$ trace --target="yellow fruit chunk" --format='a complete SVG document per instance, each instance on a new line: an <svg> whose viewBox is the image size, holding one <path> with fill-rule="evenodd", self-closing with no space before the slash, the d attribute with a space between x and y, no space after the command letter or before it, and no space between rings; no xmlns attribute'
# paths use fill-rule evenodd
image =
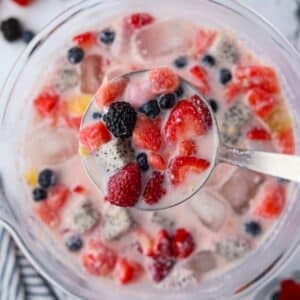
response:
<svg viewBox="0 0 300 300"><path fill-rule="evenodd" d="M92 96L87 94L82 94L77 96L76 96L71 100L67 102L67 108L68 112L77 116L82 116L88 106L88 105L92 99Z"/></svg>
<svg viewBox="0 0 300 300"><path fill-rule="evenodd" d="M79 146L79 152L80 156L85 157L86 157L90 154L89 153L88 149L82 146Z"/></svg>
<svg viewBox="0 0 300 300"><path fill-rule="evenodd" d="M38 172L35 168L31 168L27 170L24 175L26 181L29 186L33 187L37 185L38 177Z"/></svg>
<svg viewBox="0 0 300 300"><path fill-rule="evenodd" d="M276 134L286 130L293 127L291 126L293 126L291 117L286 107L282 105L274 108L274 110L273 110L265 121L267 125L272 133L272 134Z"/></svg>

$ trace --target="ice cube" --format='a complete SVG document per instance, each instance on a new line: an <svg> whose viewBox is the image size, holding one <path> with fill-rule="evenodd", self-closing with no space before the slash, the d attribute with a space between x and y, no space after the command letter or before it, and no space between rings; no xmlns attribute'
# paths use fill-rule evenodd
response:
<svg viewBox="0 0 300 300"><path fill-rule="evenodd" d="M93 54L86 57L81 64L80 69L81 67L81 74L80 78L81 80L81 84L80 88L83 93L93 94L96 92L100 85L104 76L102 68L102 56Z"/></svg>
<svg viewBox="0 0 300 300"><path fill-rule="evenodd" d="M221 164L218 164L209 178L205 185L207 187L218 187L224 184L232 175L236 169L236 167L223 163L219 163Z"/></svg>
<svg viewBox="0 0 300 300"><path fill-rule="evenodd" d="M171 229L174 227L174 220L171 219L166 213L160 212L153 212L151 218L151 222L155 223L166 229L170 230Z"/></svg>
<svg viewBox="0 0 300 300"><path fill-rule="evenodd" d="M192 270L182 267L176 266L169 275L170 276L166 277L160 285L161 287L171 289L169 288L176 289L180 289L195 285L197 282L196 276Z"/></svg>
<svg viewBox="0 0 300 300"><path fill-rule="evenodd" d="M263 182L266 178L261 174L242 168L238 168L236 172L232 176L224 185L221 189L220 193L230 204L234 210L238 213L242 213L249 205L250 200L254 197L257 192L258 188Z"/></svg>
<svg viewBox="0 0 300 300"><path fill-rule="evenodd" d="M157 22L138 31L134 39L133 44L135 48L137 54L142 60L151 61L164 58L167 56L171 56L177 53L184 53L189 51L192 49L196 34L197 30L196 26L188 22L171 19Z"/></svg>
<svg viewBox="0 0 300 300"><path fill-rule="evenodd" d="M66 128L62 128L60 127L56 128L43 125L34 130L30 132L29 137L24 146L24 151L27 158L33 165L37 167L46 165L49 166L59 164L65 162L72 157L77 154L78 148L78 140L76 134L73 130Z"/></svg>
<svg viewBox="0 0 300 300"><path fill-rule="evenodd" d="M217 264L216 258L213 252L209 250L203 250L193 255L188 261L186 265L187 267L188 268L195 272L196 275L199 276L212 270L216 268Z"/></svg>
<svg viewBox="0 0 300 300"><path fill-rule="evenodd" d="M194 212L199 218L205 226L209 228L210 230L217 231L221 228L224 223L226 219L227 213L227 208L225 203L214 193L206 191L201 191L194 196L189 202L189 204Z"/></svg>

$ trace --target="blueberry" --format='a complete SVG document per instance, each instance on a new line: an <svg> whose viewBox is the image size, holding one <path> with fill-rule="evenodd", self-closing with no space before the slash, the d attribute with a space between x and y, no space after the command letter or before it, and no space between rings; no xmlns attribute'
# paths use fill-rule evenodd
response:
<svg viewBox="0 0 300 300"><path fill-rule="evenodd" d="M47 197L47 191L45 189L41 188L35 188L32 192L33 197L34 201L38 202L41 201L45 200Z"/></svg>
<svg viewBox="0 0 300 300"><path fill-rule="evenodd" d="M168 109L172 108L175 104L176 100L176 95L173 93L169 93L167 94L161 95L159 99L159 104L161 109Z"/></svg>
<svg viewBox="0 0 300 300"><path fill-rule="evenodd" d="M174 60L174 64L177 68L181 69L185 67L186 67L186 66L188 62L188 60L186 56L180 56Z"/></svg>
<svg viewBox="0 0 300 300"><path fill-rule="evenodd" d="M280 295L278 291L275 292L271 295L270 300L279 300L279 297Z"/></svg>
<svg viewBox="0 0 300 300"><path fill-rule="evenodd" d="M102 114L99 112L94 112L92 116L94 120L95 119L101 119L102 118Z"/></svg>
<svg viewBox="0 0 300 300"><path fill-rule="evenodd" d="M69 251L74 252L76 252L80 250L83 246L83 241L81 237L77 235L73 235L73 236L68 237L65 242L65 244Z"/></svg>
<svg viewBox="0 0 300 300"><path fill-rule="evenodd" d="M137 162L139 166L142 171L147 171L149 168L147 157L146 153L140 153L136 158Z"/></svg>
<svg viewBox="0 0 300 300"><path fill-rule="evenodd" d="M82 48L78 47L73 47L68 50L68 61L72 64L77 64L81 62L83 60L84 56L84 50Z"/></svg>
<svg viewBox="0 0 300 300"><path fill-rule="evenodd" d="M214 66L216 63L215 58L211 55L208 54L206 55L202 58L202 63L210 67Z"/></svg>
<svg viewBox="0 0 300 300"><path fill-rule="evenodd" d="M113 43L115 39L115 31L111 30L113 29L105 28L107 29L102 30L100 34L100 38L101 42L107 45L109 45Z"/></svg>
<svg viewBox="0 0 300 300"><path fill-rule="evenodd" d="M54 172L52 170L48 169L43 169L39 174L38 178L38 182L40 186L41 187L45 189L50 188L48 187L52 186L56 184L56 176Z"/></svg>
<svg viewBox="0 0 300 300"><path fill-rule="evenodd" d="M262 230L262 228L260 224L258 222L254 221L251 221L245 224L245 231L249 234L253 236L257 236L261 234Z"/></svg>
<svg viewBox="0 0 300 300"><path fill-rule="evenodd" d="M3 35L3 36L7 41L12 42L16 41L20 39L22 35L22 27L18 19L11 17L1 22L1 24L0 28Z"/></svg>
<svg viewBox="0 0 300 300"><path fill-rule="evenodd" d="M140 106L139 111L149 117L154 118L159 115L160 111L160 109L157 101L155 100L150 100L150 101L146 103L141 107Z"/></svg>
<svg viewBox="0 0 300 300"><path fill-rule="evenodd" d="M25 30L24 32L23 30L22 37L23 42L27 44L31 42L30 41L34 38L35 34L31 31L29 30Z"/></svg>
<svg viewBox="0 0 300 300"><path fill-rule="evenodd" d="M182 86L180 85L176 91L175 92L176 96L179 98L183 96L184 92L184 90Z"/></svg>
<svg viewBox="0 0 300 300"><path fill-rule="evenodd" d="M209 103L214 113L217 113L219 109L219 107L217 101L213 99L211 99L210 98Z"/></svg>
<svg viewBox="0 0 300 300"><path fill-rule="evenodd" d="M220 72L220 82L224 85L225 85L232 80L232 74L230 70L226 69L221 69Z"/></svg>

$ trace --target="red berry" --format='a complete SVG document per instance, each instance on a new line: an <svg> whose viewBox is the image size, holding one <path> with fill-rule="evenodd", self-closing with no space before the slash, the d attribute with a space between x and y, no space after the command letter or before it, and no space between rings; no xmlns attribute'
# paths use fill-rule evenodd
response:
<svg viewBox="0 0 300 300"><path fill-rule="evenodd" d="M96 150L103 144L108 142L111 138L111 136L108 130L104 124L104 123L100 121L87 126L81 129L79 133L79 139L80 143L84 146L91 152L95 151Z"/></svg>
<svg viewBox="0 0 300 300"><path fill-rule="evenodd" d="M49 206L46 200L42 202L38 203L34 209L35 212L42 222L50 227L55 227L59 224L60 220L59 215L49 207Z"/></svg>
<svg viewBox="0 0 300 300"><path fill-rule="evenodd" d="M258 203L254 210L255 214L261 217L269 219L277 218L281 213L285 207L286 199L286 191L284 186L278 183L274 182L266 182L261 189L257 197Z"/></svg>
<svg viewBox="0 0 300 300"><path fill-rule="evenodd" d="M165 256L155 256L152 260L149 266L149 272L151 277L154 282L161 282L170 272L173 268L175 264L175 262L174 258Z"/></svg>
<svg viewBox="0 0 300 300"><path fill-rule="evenodd" d="M115 275L120 283L125 285L133 281L140 275L143 270L142 266L138 263L136 262L130 261L124 258L118 260L115 269Z"/></svg>
<svg viewBox="0 0 300 300"><path fill-rule="evenodd" d="M147 13L135 13L125 19L126 23L135 29L138 29L146 25L153 23L154 19L155 18L151 15Z"/></svg>
<svg viewBox="0 0 300 300"><path fill-rule="evenodd" d="M196 155L197 151L197 149L196 144L194 140L185 140L180 143L180 155L183 156L191 156Z"/></svg>
<svg viewBox="0 0 300 300"><path fill-rule="evenodd" d="M164 176L161 172L154 171L151 176L146 185L143 195L144 201L148 204L153 204L157 203L166 192L165 188L164 187Z"/></svg>
<svg viewBox="0 0 300 300"><path fill-rule="evenodd" d="M202 135L206 133L206 127L203 123L200 115L198 111L194 105L190 101L186 100L181 100L183 101L178 102L172 110L166 123L164 129L165 137L168 142L176 142L179 138L183 139L190 138L196 135L197 136Z"/></svg>
<svg viewBox="0 0 300 300"><path fill-rule="evenodd" d="M299 284L294 281L290 279L288 279L281 282L281 287L280 294L278 300L296 300L300 299L300 284Z"/></svg>
<svg viewBox="0 0 300 300"><path fill-rule="evenodd" d="M160 149L161 143L160 120L161 119L158 119L154 120L143 116L139 116L137 120L133 134L133 142L135 146L135 147L149 150L153 151L157 151Z"/></svg>
<svg viewBox="0 0 300 300"><path fill-rule="evenodd" d="M33 103L34 107L39 115L42 117L53 116L58 106L59 100L59 95L56 94L52 92L43 92L34 99Z"/></svg>
<svg viewBox="0 0 300 300"><path fill-rule="evenodd" d="M85 252L82 256L82 265L90 274L98 276L106 276L114 270L116 263L117 259L116 255L113 250L105 246L102 242L98 241L90 240L87 246L87 250Z"/></svg>
<svg viewBox="0 0 300 300"><path fill-rule="evenodd" d="M216 36L216 32L207 30L202 30L202 29L198 31L196 37L196 45L195 43L196 53L198 55L202 55L212 44Z"/></svg>
<svg viewBox="0 0 300 300"><path fill-rule="evenodd" d="M205 69L197 65L190 69L190 72L196 80L196 84L200 91L202 93L205 95L210 92L210 88L208 79L208 75Z"/></svg>
<svg viewBox="0 0 300 300"><path fill-rule="evenodd" d="M286 154L295 154L295 139L293 129L288 129L284 131L280 133L279 133L275 139L275 142L278 147L280 152Z"/></svg>
<svg viewBox="0 0 300 300"><path fill-rule="evenodd" d="M164 256L169 257L173 256L172 251L172 239L168 232L165 230L163 229L158 232L158 234L156 240L155 240L153 249L155 257L156 256Z"/></svg>
<svg viewBox="0 0 300 300"><path fill-rule="evenodd" d="M179 79L177 75L169 68L165 67L161 67L161 68L154 69L150 71L149 76L152 91L157 94L164 93L171 93L175 91L179 85Z"/></svg>
<svg viewBox="0 0 300 300"><path fill-rule="evenodd" d="M251 107L255 114L262 118L262 119L266 119L269 115L273 109L276 103L274 96L269 93L264 91L264 90L257 88L250 90L247 100L247 101L250 107Z"/></svg>
<svg viewBox="0 0 300 300"><path fill-rule="evenodd" d="M232 103L235 99L242 91L243 90L241 86L241 84L231 82L227 84L225 90L225 99L228 104Z"/></svg>
<svg viewBox="0 0 300 300"><path fill-rule="evenodd" d="M172 183L172 184L176 185L184 181L186 176L188 172L193 172L200 173L204 171L209 167L210 163L207 161L203 159L197 158L193 156L178 156L170 161L168 168L169 176Z"/></svg>
<svg viewBox="0 0 300 300"><path fill-rule="evenodd" d="M178 229L177 229L172 241L172 248L174 256L178 257L179 258L186 258L191 255L195 248L195 243L192 235L186 230L182 228Z"/></svg>
<svg viewBox="0 0 300 300"><path fill-rule="evenodd" d="M151 167L156 170L163 171L166 169L166 164L164 160L161 155L157 154L159 153L150 152L148 155L148 162Z"/></svg>
<svg viewBox="0 0 300 300"><path fill-rule="evenodd" d="M213 121L212 116L206 103L197 95L193 95L191 98L191 101L194 105L198 111L199 113L200 119L201 117L202 122L206 128L206 130L209 130L211 127L213 123Z"/></svg>
<svg viewBox="0 0 300 300"><path fill-rule="evenodd" d="M85 188L83 187L84 186L78 185L73 188L73 192L76 193L81 194L85 192Z"/></svg>
<svg viewBox="0 0 300 300"><path fill-rule="evenodd" d="M72 41L78 46L81 47L88 47L94 45L96 41L96 35L92 32L85 32L80 34L79 34L73 37Z"/></svg>
<svg viewBox="0 0 300 300"><path fill-rule="evenodd" d="M138 200L141 193L141 173L138 164L134 163L130 163L115 174L109 178L107 186L107 194L105 200L109 202L114 205L126 207L134 206Z"/></svg>
<svg viewBox="0 0 300 300"><path fill-rule="evenodd" d="M63 207L66 202L69 195L69 191L68 187L62 184L57 184L49 190L47 200L46 200L48 204L50 209L51 209L55 212L57 212Z"/></svg>
<svg viewBox="0 0 300 300"><path fill-rule="evenodd" d="M125 90L128 82L128 78L123 77L119 77L119 78L114 79L102 84L101 86L96 93L95 98L96 102L99 107L102 107L109 104L114 101L118 99L117 98L121 97Z"/></svg>
<svg viewBox="0 0 300 300"><path fill-rule="evenodd" d="M13 1L17 4L21 6L27 6L33 2L33 0L11 0Z"/></svg>
<svg viewBox="0 0 300 300"><path fill-rule="evenodd" d="M253 128L247 132L246 136L249 140L266 141L271 140L271 138L270 134L266 129L262 128L255 127Z"/></svg>

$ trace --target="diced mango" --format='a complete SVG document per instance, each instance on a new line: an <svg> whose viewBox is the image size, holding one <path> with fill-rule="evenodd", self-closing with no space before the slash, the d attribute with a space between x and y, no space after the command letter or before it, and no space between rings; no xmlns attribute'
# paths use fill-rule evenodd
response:
<svg viewBox="0 0 300 300"><path fill-rule="evenodd" d="M79 146L79 152L80 156L84 157L88 157L89 153L88 149L83 146Z"/></svg>
<svg viewBox="0 0 300 300"><path fill-rule="evenodd" d="M267 125L272 133L273 134L277 134L286 130L293 127L292 120L290 115L287 109L284 105L280 105L280 106L275 107L268 117L265 121Z"/></svg>
<svg viewBox="0 0 300 300"><path fill-rule="evenodd" d="M83 94L76 96L67 102L67 108L68 112L77 116L82 116L86 110L89 104L92 99L92 96L88 94Z"/></svg>
<svg viewBox="0 0 300 300"><path fill-rule="evenodd" d="M37 185L38 177L38 172L35 168L31 168L27 170L24 175L26 181L29 186L33 187Z"/></svg>

